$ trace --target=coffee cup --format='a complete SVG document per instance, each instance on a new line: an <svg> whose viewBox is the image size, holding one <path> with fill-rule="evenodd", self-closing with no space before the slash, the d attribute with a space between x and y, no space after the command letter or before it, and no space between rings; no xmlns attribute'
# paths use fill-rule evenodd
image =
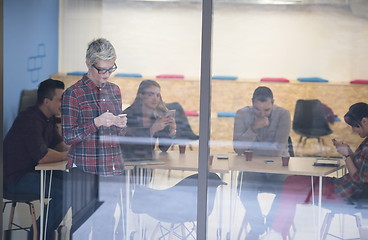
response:
<svg viewBox="0 0 368 240"><path fill-rule="evenodd" d="M186 145L179 145L179 150L180 154L184 154L186 149Z"/></svg>
<svg viewBox="0 0 368 240"><path fill-rule="evenodd" d="M214 156L213 155L209 155L208 162L210 167L211 165L212 167L213 161Z"/></svg>
<svg viewBox="0 0 368 240"><path fill-rule="evenodd" d="M284 156L286 157L282 157L282 166L288 166L289 165L289 161L290 157L288 156Z"/></svg>
<svg viewBox="0 0 368 240"><path fill-rule="evenodd" d="M246 161L252 161L253 152L249 150L246 150L244 153Z"/></svg>

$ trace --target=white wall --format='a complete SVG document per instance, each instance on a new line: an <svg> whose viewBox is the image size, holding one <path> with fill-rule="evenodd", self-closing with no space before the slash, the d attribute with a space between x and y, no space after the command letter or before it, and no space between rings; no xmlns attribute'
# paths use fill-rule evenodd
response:
<svg viewBox="0 0 368 240"><path fill-rule="evenodd" d="M234 75L240 78L283 77L290 78L317 76L337 82L347 82L353 79L368 79L368 20L354 16L349 9L327 6L262 6L239 4L216 4L214 10L213 43L213 65L212 70L214 75ZM63 13L61 17L61 39L59 72L86 71L84 56L87 44L94 38L102 36L108 38L114 45L118 54L118 72L136 72L148 76L166 73L184 74L188 78L200 78L201 4L179 3L129 3L116 0L95 0L95 8L73 6L72 11L66 2L73 0L64 0Z"/></svg>

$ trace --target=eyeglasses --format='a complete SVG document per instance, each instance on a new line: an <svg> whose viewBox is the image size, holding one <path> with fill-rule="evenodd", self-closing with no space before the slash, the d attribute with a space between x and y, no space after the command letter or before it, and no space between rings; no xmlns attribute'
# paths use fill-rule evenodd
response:
<svg viewBox="0 0 368 240"><path fill-rule="evenodd" d="M112 67L107 69L105 68L98 68L93 64L92 66L97 70L99 74L104 74L108 72L110 73L114 72L117 68L116 62L113 67L112 65Z"/></svg>

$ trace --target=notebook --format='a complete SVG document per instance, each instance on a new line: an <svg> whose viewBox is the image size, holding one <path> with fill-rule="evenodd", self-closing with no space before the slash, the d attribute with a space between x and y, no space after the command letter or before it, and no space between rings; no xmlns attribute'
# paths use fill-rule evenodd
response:
<svg viewBox="0 0 368 240"><path fill-rule="evenodd" d="M316 166L329 166L336 167L340 165L340 159L338 158L320 158L316 159L316 160L313 165Z"/></svg>

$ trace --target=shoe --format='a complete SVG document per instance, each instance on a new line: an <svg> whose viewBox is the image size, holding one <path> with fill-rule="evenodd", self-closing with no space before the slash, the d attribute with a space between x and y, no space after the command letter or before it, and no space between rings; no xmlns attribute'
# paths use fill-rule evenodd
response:
<svg viewBox="0 0 368 240"><path fill-rule="evenodd" d="M282 234L273 230L270 231L261 238L261 240L283 240L283 238Z"/></svg>

